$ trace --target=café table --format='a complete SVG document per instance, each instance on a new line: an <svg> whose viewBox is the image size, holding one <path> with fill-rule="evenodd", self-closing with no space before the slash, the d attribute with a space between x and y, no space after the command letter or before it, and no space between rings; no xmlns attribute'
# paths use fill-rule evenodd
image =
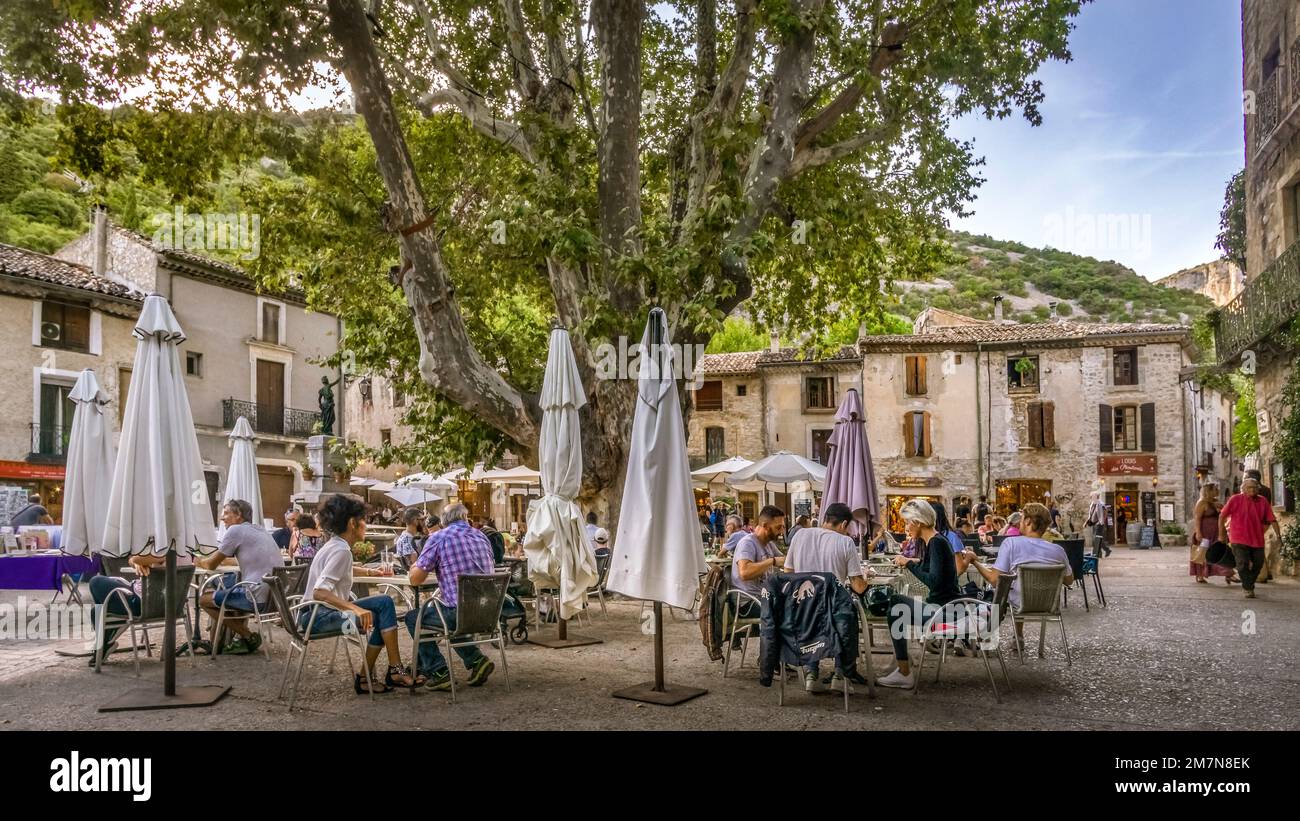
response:
<svg viewBox="0 0 1300 821"><path fill-rule="evenodd" d="M20 555L0 556L0 589L16 589L53 590L57 592L61 589L63 575L68 574L74 577L84 577L100 571L99 556L71 556L52 550Z"/></svg>

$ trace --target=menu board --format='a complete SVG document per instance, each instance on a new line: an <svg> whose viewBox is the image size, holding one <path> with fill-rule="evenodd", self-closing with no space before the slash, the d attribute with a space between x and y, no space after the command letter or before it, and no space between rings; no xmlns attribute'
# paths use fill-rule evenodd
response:
<svg viewBox="0 0 1300 821"><path fill-rule="evenodd" d="M14 515L21 511L28 503L29 491L22 487L10 486L0 486L0 527L8 527Z"/></svg>

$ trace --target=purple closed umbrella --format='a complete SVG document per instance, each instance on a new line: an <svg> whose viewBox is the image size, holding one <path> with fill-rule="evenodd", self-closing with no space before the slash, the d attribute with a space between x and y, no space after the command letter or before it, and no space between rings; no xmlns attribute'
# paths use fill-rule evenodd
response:
<svg viewBox="0 0 1300 821"><path fill-rule="evenodd" d="M856 389L848 389L834 417L835 427L827 443L830 449L821 510L834 503L845 503L854 513L854 536L864 532L870 534L881 522L878 492L867 438L864 427L865 421L860 396Z"/></svg>

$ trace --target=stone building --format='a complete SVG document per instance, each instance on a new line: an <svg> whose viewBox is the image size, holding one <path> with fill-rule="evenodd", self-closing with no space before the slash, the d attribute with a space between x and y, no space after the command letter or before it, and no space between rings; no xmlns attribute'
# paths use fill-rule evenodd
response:
<svg viewBox="0 0 1300 821"><path fill-rule="evenodd" d="M384 375L365 374L347 380L346 388L342 392L345 415L348 421L348 438L374 448L378 448L390 443L396 445L408 442L413 434L411 428L402 421L407 405L406 396ZM359 475L390 482L419 471L416 467L404 464L394 464L381 468L369 462L364 462L356 468Z"/></svg>
<svg viewBox="0 0 1300 821"><path fill-rule="evenodd" d="M1221 309L1216 318L1216 350L1221 365L1251 373L1254 379L1260 440L1259 467L1274 491L1275 510L1294 513L1295 488L1287 488L1284 477L1286 467L1276 455L1276 441L1286 414L1298 412L1283 406L1282 395L1298 354L1283 341L1283 333L1300 315L1300 3L1295 0L1243 0L1242 11L1246 214L1246 283L1244 291Z"/></svg>
<svg viewBox="0 0 1300 821"><path fill-rule="evenodd" d="M308 438L319 431L318 393L324 376L336 382L340 375L319 362L337 352L342 322L333 316L308 310L302 292L265 293L239 267L184 249L157 245L147 237L111 224L102 210L95 215L91 231L65 246L54 256L138 296L156 292L167 297L188 338L180 345L189 397L211 499L220 499L230 459L228 435L240 415L248 418L258 436L255 444L264 514L280 525L293 496L322 488L323 477L304 480ZM124 330L132 353L99 378L120 402L126 397L134 349L129 326ZM346 424L340 387L336 386L335 435L344 436Z"/></svg>

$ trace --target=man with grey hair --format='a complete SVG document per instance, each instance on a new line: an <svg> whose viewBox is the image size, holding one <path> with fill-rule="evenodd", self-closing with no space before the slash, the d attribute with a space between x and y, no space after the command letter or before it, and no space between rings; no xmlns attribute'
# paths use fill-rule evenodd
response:
<svg viewBox="0 0 1300 821"><path fill-rule="evenodd" d="M1271 524L1274 535L1281 540L1280 529L1270 503L1260 492L1260 484L1257 479L1248 477L1242 483L1241 492L1232 496L1220 511L1218 530L1219 541L1229 543L1233 552L1237 570L1246 598L1255 598L1255 582L1264 564L1265 552L1265 527Z"/></svg>
<svg viewBox="0 0 1300 821"><path fill-rule="evenodd" d="M724 528L724 543L719 551L719 555L724 556L731 554L746 534L743 528L743 521L739 515L732 514L726 518Z"/></svg>
<svg viewBox="0 0 1300 821"><path fill-rule="evenodd" d="M284 559L274 539L258 524L251 522L252 508L246 500L232 499L223 505L222 522L226 528L217 551L195 561L198 566L213 571L226 559L235 557L241 571L224 573L219 588L205 593L198 603L211 620L213 644L219 639L215 632L219 610L224 602L228 614L224 624L238 635L222 652L237 654L255 652L261 644L261 637L249 629L245 615L265 609L270 591L261 579L275 568L284 566ZM241 574L247 585L236 586ZM195 651L204 649L201 642L196 641Z"/></svg>
<svg viewBox="0 0 1300 821"><path fill-rule="evenodd" d="M411 583L422 584L432 575L439 584L438 598L443 602L441 612L443 621L439 621L439 610L434 608L424 610L422 626L454 631L456 627L456 609L458 605L458 582L461 575L486 575L494 572L492 548L488 538L469 523L467 507L458 503L447 507L442 516L444 527L428 537L419 558L409 572ZM451 686L451 671L436 642L431 641L420 644L417 673L428 676L426 687L432 690L449 690ZM494 664L473 645L465 647L456 647L456 651L470 672L469 686L482 686L494 669ZM410 635L415 636L419 612L412 610L404 616Z"/></svg>

